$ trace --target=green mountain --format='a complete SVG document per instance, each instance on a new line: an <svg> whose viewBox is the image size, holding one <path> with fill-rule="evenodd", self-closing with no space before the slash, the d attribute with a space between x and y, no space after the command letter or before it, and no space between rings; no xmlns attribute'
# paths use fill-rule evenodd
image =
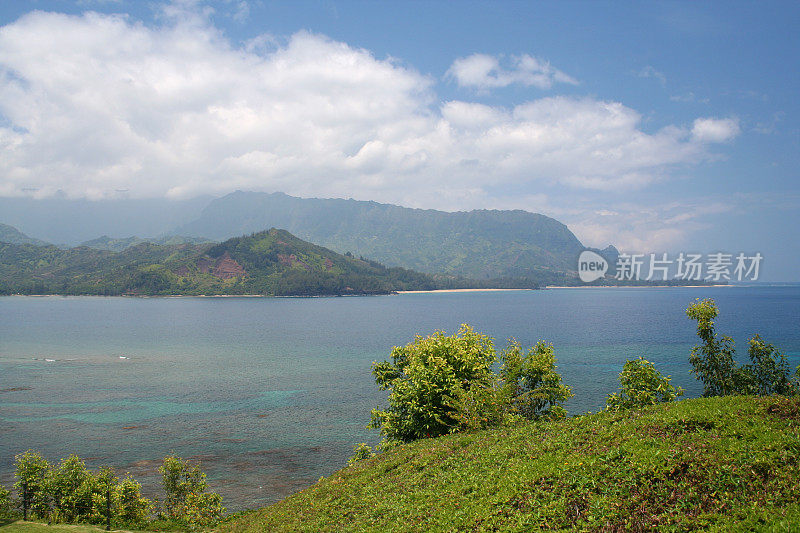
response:
<svg viewBox="0 0 800 533"><path fill-rule="evenodd" d="M188 295L254 294L267 295L308 295L386 294L398 290L426 290L438 288L473 287L485 286L487 282L473 282L451 276L434 277L398 267L389 268L370 260L340 254L302 240L283 230L272 229L247 236L233 238L221 243L162 245L146 242L126 248L119 252L95 249L84 246L65 250L52 246L0 244L0 294L17 294ZM494 280L491 286L509 286Z"/></svg>
<svg viewBox="0 0 800 533"><path fill-rule="evenodd" d="M128 248L144 243L152 243L162 245L197 244L212 242L208 239L203 238L174 235L151 238L142 238L135 236L124 238L114 238L104 235L98 238L83 242L79 245L101 250L122 251Z"/></svg>
<svg viewBox="0 0 800 533"><path fill-rule="evenodd" d="M545 283L561 282L566 277L574 277L578 256L585 247L565 225L549 217L524 211L477 210L468 212L448 212L407 208L373 202L337 199L308 199L292 197L282 193L271 194L239 191L212 201L196 221L176 228L175 233L201 236L217 240L270 227L283 227L302 238L343 253L348 251L371 258L391 266L401 266L429 273L444 273L476 279L501 278L529 278Z"/></svg>
<svg viewBox="0 0 800 533"><path fill-rule="evenodd" d="M38 246L44 246L50 244L46 242L35 238L30 237L16 229L15 227L5 224L0 223L0 243L23 244L28 244Z"/></svg>
<svg viewBox="0 0 800 533"><path fill-rule="evenodd" d="M798 440L800 398L730 396L689 400L619 412L601 412L554 422L535 422L520 426L451 435L404 444L343 469L272 506L235 516L217 527L218 533L301 532L541 531L796 531L800 520L800 444Z"/></svg>

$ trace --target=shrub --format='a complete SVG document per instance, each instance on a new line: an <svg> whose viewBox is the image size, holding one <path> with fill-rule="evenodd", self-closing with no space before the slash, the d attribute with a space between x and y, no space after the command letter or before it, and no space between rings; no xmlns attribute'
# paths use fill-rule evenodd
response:
<svg viewBox="0 0 800 533"><path fill-rule="evenodd" d="M89 519L93 514L98 515L100 511L93 513L94 507L94 501L93 494L95 493L105 501L105 490L98 488L95 477L87 470L84 462L77 455L71 455L61 460L58 466L49 470L46 480L46 490L52 501L52 505L50 518L56 522L70 522ZM104 503L101 508L105 511Z"/></svg>
<svg viewBox="0 0 800 533"><path fill-rule="evenodd" d="M145 524L152 510L152 502L148 499L141 496L141 485L135 480L128 476L117 484L114 490L114 505L117 519L124 524L133 526Z"/></svg>
<svg viewBox="0 0 800 533"><path fill-rule="evenodd" d="M184 519L193 528L214 526L221 519L226 509L222 505L222 498L219 494L211 492L189 492L186 497Z"/></svg>
<svg viewBox="0 0 800 533"><path fill-rule="evenodd" d="M5 519L10 518L14 516L14 507L10 491L4 487L0 485L0 519Z"/></svg>
<svg viewBox="0 0 800 533"><path fill-rule="evenodd" d="M749 356L752 364L747 365L747 370L752 377L752 393L759 395L769 395L773 394L792 395L800 393L800 385L797 378L800 373L800 365L794 380L790 378L790 368L784 355L780 353L773 345L764 342L759 335L755 335L749 342Z"/></svg>
<svg viewBox="0 0 800 533"><path fill-rule="evenodd" d="M110 519L120 524L131 526L143 526L147 523L153 508L152 502L142 496L140 484L128 475L120 482L110 468L103 468L95 473L87 469L84 462L77 455L70 455L54 467L33 450L16 456L16 481L14 486L22 499L23 484L27 484L28 499L31 516L56 522L80 522L103 523ZM207 491L206 477L197 464L193 466L178 457L170 456L159 469L163 476L166 494L168 527L204 527L212 525L220 519L225 511L221 495ZM8 492L0 486L0 518L11 512Z"/></svg>
<svg viewBox="0 0 800 533"><path fill-rule="evenodd" d="M515 341L502 354L503 364L499 375L491 369L497 358L491 338L475 332L465 323L456 335L446 336L441 331L425 338L418 336L414 342L402 348L395 347L392 351L393 362L373 363L373 373L381 390L390 390L388 410L373 410L370 427L379 428L388 441L409 441L424 437L432 437L467 429L480 429L513 423L521 419L558 418L566 415L562 405L572 394L570 388L563 384L556 370L554 351L551 344L539 342L525 354Z"/></svg>
<svg viewBox="0 0 800 533"><path fill-rule="evenodd" d="M14 486L21 503L24 497L23 486L27 486L27 498L30 512L35 516L46 517L49 509L49 499L47 488L47 481L50 464L36 452L29 450L24 453L15 456L15 475L16 479Z"/></svg>
<svg viewBox="0 0 800 533"><path fill-rule="evenodd" d="M165 495L165 508L168 518L181 519L185 513L186 499L189 493L196 492L204 492L207 487L206 476L200 469L199 465L191 466L188 461L175 456L164 457L164 463L159 468L162 478Z"/></svg>
<svg viewBox="0 0 800 533"><path fill-rule="evenodd" d="M710 299L698 300L688 307L686 313L689 318L697 321L697 334L704 343L692 349L689 360L692 365L692 371L704 385L704 396L719 396L735 394L756 394L760 395L779 394L800 394L800 365L794 379L790 378L790 369L783 354L779 353L775 347L762 341L757 334L749 342L749 353L751 364L737 367L734 357L734 341L729 337L725 336L718 338L715 332L714 320L718 315L718 310L714 301Z"/></svg>
<svg viewBox="0 0 800 533"><path fill-rule="evenodd" d="M607 401L607 409L614 410L643 407L659 403L672 401L685 392L680 387L676 388L670 384L671 376L664 376L657 371L651 362L640 357L636 359L626 361L619 376L621 386L619 392L609 394Z"/></svg>
<svg viewBox="0 0 800 533"><path fill-rule="evenodd" d="M375 456L375 454L372 450L370 446L365 443L358 443L353 447L354 454L348 461L348 466L351 466L362 460Z"/></svg>
<svg viewBox="0 0 800 533"><path fill-rule="evenodd" d="M502 425L512 424L519 419L513 412L507 389L502 387L502 383L498 379L495 384L474 383L467 389L456 389L452 397L448 398L447 405L453 409L450 416L454 419L456 424L453 430L476 430L485 429Z"/></svg>
<svg viewBox="0 0 800 533"><path fill-rule="evenodd" d="M97 524L106 522L109 517L109 512L111 520L116 520L116 496L115 498L116 485L118 480L113 471L110 467L103 467L95 474L89 471L87 478L80 491L86 494L88 498L91 502L91 506L86 515L82 514L76 520L86 521Z"/></svg>
<svg viewBox="0 0 800 533"><path fill-rule="evenodd" d="M519 344L512 341L502 353L503 365L501 369L501 375L506 392L505 396L509 398L512 406L518 414L529 420L541 418L562 418L567 414L562 405L573 395L570 388L562 383L561 377L556 370L554 349L552 344L540 341L524 355Z"/></svg>
<svg viewBox="0 0 800 533"><path fill-rule="evenodd" d="M415 341L405 346L392 348L392 362L373 363L373 374L381 390L391 390L388 400L389 406L387 410L372 409L370 427L379 428L382 434L391 440L410 441L420 438L438 436L449 433L458 423L452 416L453 409L447 403L448 399L456 396L459 390L467 389L474 383L490 384L492 377L491 366L496 358L492 338L475 332L465 323L455 335L447 336L440 331L424 338L417 336Z"/></svg>
<svg viewBox="0 0 800 533"><path fill-rule="evenodd" d="M175 456L169 456L164 459L163 465L158 469L162 476L165 493L165 507L167 518L187 523L192 526L206 526L219 519L225 511L221 504L222 498L217 493L206 493L207 485L206 474L201 471L199 465L190 465L189 461Z"/></svg>

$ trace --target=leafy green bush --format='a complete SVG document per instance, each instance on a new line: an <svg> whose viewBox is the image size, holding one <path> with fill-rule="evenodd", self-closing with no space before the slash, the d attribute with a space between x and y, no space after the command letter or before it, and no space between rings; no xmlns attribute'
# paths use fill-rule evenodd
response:
<svg viewBox="0 0 800 533"><path fill-rule="evenodd" d="M184 517L182 518L193 528L213 526L220 521L226 509L222 505L222 497L218 493L210 492L190 492L186 497Z"/></svg>
<svg viewBox="0 0 800 533"><path fill-rule="evenodd" d="M14 486L21 503L25 496L22 489L26 486L28 507L33 516L46 517L49 510L48 479L48 474L51 464L35 451L29 450L24 453L15 456L15 481Z"/></svg>
<svg viewBox="0 0 800 533"><path fill-rule="evenodd" d="M800 393L800 384L798 378L800 374L800 365L793 380L790 376L791 371L784 354L779 353L773 345L766 343L756 334L749 342L749 356L752 363L746 367L753 379L752 393L759 395L769 395L773 394L792 395Z"/></svg>
<svg viewBox="0 0 800 533"><path fill-rule="evenodd" d="M220 519L225 510L221 503L223 499L218 494L206 492L207 488L206 474L201 471L199 465L191 465L188 461L175 456L169 456L164 459L163 465L158 469L162 476L165 493L165 509L167 518L188 524L193 527L203 527L211 525Z"/></svg>
<svg viewBox="0 0 800 533"><path fill-rule="evenodd" d="M697 321L697 333L703 343L692 348L689 360L692 365L692 371L704 385L704 397L737 394L800 394L800 365L793 380L790 376L790 370L784 355L779 353L774 346L764 343L758 335L749 340L749 353L751 364L738 367L734 359L734 341L728 336L717 337L714 326L714 320L718 315L718 309L713 299L697 300L687 308L686 313L689 318Z"/></svg>
<svg viewBox="0 0 800 533"><path fill-rule="evenodd" d="M82 517L78 518L95 524L106 523L109 518L115 522L117 519L117 513L116 494L118 479L110 467L103 467L96 473L89 472L89 474L82 490L89 493L91 501L91 508L86 518Z"/></svg>
<svg viewBox="0 0 800 533"><path fill-rule="evenodd" d="M370 427L379 428L389 441L409 441L424 437L433 437L461 430L480 429L513 423L520 419L555 418L563 417L566 413L562 405L572 394L570 388L563 384L556 370L554 352L551 344L540 342L525 353L515 341L502 352L503 364L499 375L491 369L497 358L492 338L476 332L465 323L454 336L446 336L441 331L425 338L418 336L414 342L404 347L392 349L393 362L373 363L373 373L381 390L391 390L388 410L373 410Z"/></svg>
<svg viewBox="0 0 800 533"><path fill-rule="evenodd" d="M683 394L684 390L680 387L676 388L670 384L671 376L664 376L657 371L651 362L640 357L636 359L626 361L619 376L621 386L619 392L609 394L607 401L607 409L614 410L643 407L659 403L672 401Z"/></svg>
<svg viewBox="0 0 800 533"><path fill-rule="evenodd" d="M126 477L116 485L113 496L117 520L125 525L134 526L138 526L146 523L149 516L152 511L153 506L150 500L141 496L141 486L137 481L130 477Z"/></svg>
<svg viewBox="0 0 800 533"><path fill-rule="evenodd" d="M362 460L367 459L375 455L370 446L365 443L358 443L353 447L354 454L348 461L348 466L351 466Z"/></svg>
<svg viewBox="0 0 800 533"><path fill-rule="evenodd" d="M503 387L501 380L496 380L495 384L472 383L467 389L456 389L452 397L448 398L447 405L452 408L451 416L456 422L455 430L480 430L515 423L519 418L513 411L508 393L508 389Z"/></svg>
<svg viewBox="0 0 800 533"><path fill-rule="evenodd" d="M513 407L518 414L529 420L544 418L552 419L563 418L566 414L562 404L573 396L570 388L562 383L561 377L556 370L554 349L552 344L540 341L524 355L519 344L512 341L502 353L503 365L501 369L501 375L506 393Z"/></svg>
<svg viewBox="0 0 800 533"><path fill-rule="evenodd" d="M14 503L11 497L11 492L3 486L0 486L0 519L5 519L10 518L14 516Z"/></svg>
<svg viewBox="0 0 800 533"><path fill-rule="evenodd" d="M128 475L120 482L110 468L103 468L96 472L91 472L77 455L70 455L54 466L49 463L36 452L30 450L16 457L16 481L14 486L22 500L23 485L27 486L30 516L54 522L77 522L106 523L109 519L119 526L142 527L148 525L153 506L152 502L142 496L140 484ZM159 469L163 476L166 499L166 515L159 526L185 529L210 526L220 520L225 511L220 495L207 491L206 476L198 466L170 455ZM6 500L11 500L0 486L0 518L5 511Z"/></svg>
<svg viewBox="0 0 800 533"><path fill-rule="evenodd" d="M165 492L165 508L166 514L169 518L180 519L185 515L187 495L193 492L203 493L207 488L206 476L200 469L199 465L190 466L189 461L175 456L164 457L163 465L158 469L162 476L163 485Z"/></svg>
<svg viewBox="0 0 800 533"><path fill-rule="evenodd" d="M93 495L97 486L96 479L87 469L84 462L77 455L72 455L61 460L57 467L50 469L46 478L46 490L52 501L50 517L53 522L70 522L87 520L92 513L94 504ZM105 488L97 490L98 496L105 496Z"/></svg>
<svg viewBox="0 0 800 533"><path fill-rule="evenodd" d="M370 427L379 428L382 434L391 440L410 441L425 437L434 437L449 433L458 423L452 416L453 409L446 402L475 383L490 385L493 377L491 366L497 358L491 338L476 332L464 323L456 335L447 336L440 330L425 338L417 336L415 341L405 346L392 348L392 362L373 363L373 374L381 390L391 390L388 400L389 406L387 410L374 409L371 413Z"/></svg>

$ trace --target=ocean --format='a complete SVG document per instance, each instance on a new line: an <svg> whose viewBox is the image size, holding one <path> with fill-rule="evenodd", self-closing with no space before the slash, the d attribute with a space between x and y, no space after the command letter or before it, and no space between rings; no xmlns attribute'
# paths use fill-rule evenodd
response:
<svg viewBox="0 0 800 533"><path fill-rule="evenodd" d="M149 495L158 496L158 465L168 453L200 461L212 488L223 495L230 510L262 506L284 497L343 467L357 442L377 443L379 435L366 427L370 410L385 401L386 393L379 391L370 372L371 362L387 359L391 348L439 330L453 334L463 322L494 338L499 351L511 337L527 348L542 339L553 343L563 379L576 395L565 405L572 415L604 408L606 395L618 388L617 376L625 360L643 356L694 398L702 392L699 382L689 373L688 352L697 341L694 323L685 317L685 308L697 298L713 297L719 306L718 333L734 337L740 363L747 358L747 339L757 333L785 353L793 368L800 363L800 286L755 286L747 287L586 288L521 291L427 293L364 297L316 298L184 298L0 297L0 484L12 485L14 455L33 448L52 461L76 452L92 467L109 465L142 481Z"/></svg>

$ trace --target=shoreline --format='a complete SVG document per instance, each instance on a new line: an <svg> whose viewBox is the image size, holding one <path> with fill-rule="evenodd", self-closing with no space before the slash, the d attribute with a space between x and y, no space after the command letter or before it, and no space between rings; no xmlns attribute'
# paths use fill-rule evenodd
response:
<svg viewBox="0 0 800 533"><path fill-rule="evenodd" d="M82 294L57 294L16 294L0 295L2 297L50 298L50 297L73 298L117 298L146 299L150 298L155 299L204 298L327 298L350 297L375 296L385 296L394 294L396 293L383 293L375 294L371 293L339 294L301 295L279 295L245 294L195 295L132 295L128 294L114 295Z"/></svg>
<svg viewBox="0 0 800 533"><path fill-rule="evenodd" d="M587 285L565 286L546 286L542 289L586 289L593 288L608 289L631 288L699 288L722 287L736 287L736 285L730 284L711 284L707 285Z"/></svg>
<svg viewBox="0 0 800 533"><path fill-rule="evenodd" d="M415 294L438 293L448 293L471 292L488 292L511 291L528 291L539 290L541 289L527 288L466 288L462 289L444 289L422 290L400 291L395 291L395 294Z"/></svg>
<svg viewBox="0 0 800 533"><path fill-rule="evenodd" d="M0 297L16 297L39 298L57 297L68 298L82 297L101 298L163 298L167 299L186 298L330 298L347 297L386 296L404 294L462 293L479 292L495 292L532 291L552 289L618 289L625 288L642 289L665 288L704 288L769 286L776 287L791 286L795 284L772 284L766 283L762 285L738 284L675 285L576 285L572 286L550 285L533 288L469 288L396 291L385 293L326 294L314 295L273 295L255 294L183 295L179 294L161 295L134 295L128 294L116 295L82 294L14 294L0 295Z"/></svg>

